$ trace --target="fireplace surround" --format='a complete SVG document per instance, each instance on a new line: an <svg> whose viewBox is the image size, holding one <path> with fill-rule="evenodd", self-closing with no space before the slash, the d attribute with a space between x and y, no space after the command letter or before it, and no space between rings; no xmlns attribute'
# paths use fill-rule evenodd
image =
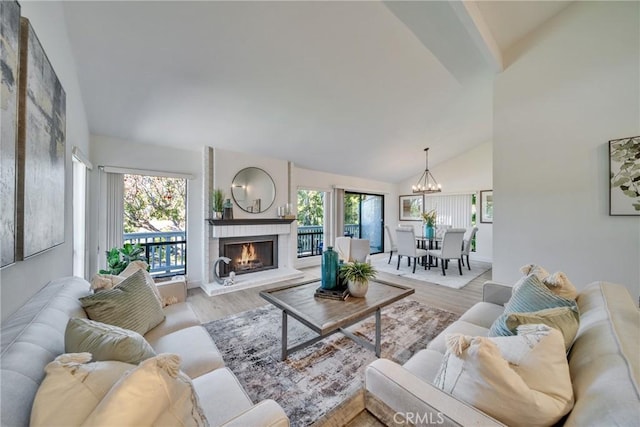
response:
<svg viewBox="0 0 640 427"><path fill-rule="evenodd" d="M220 277L228 277L230 272L233 271L238 275L278 268L278 235L263 235L261 236L254 236L223 238L219 239L219 250L220 256L230 258L229 264L223 264L220 273Z"/></svg>

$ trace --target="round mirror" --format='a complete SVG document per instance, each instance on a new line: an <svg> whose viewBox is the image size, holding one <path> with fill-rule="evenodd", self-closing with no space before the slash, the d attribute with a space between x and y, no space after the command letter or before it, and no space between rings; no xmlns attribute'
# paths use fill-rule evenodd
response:
<svg viewBox="0 0 640 427"><path fill-rule="evenodd" d="M275 199L275 183L269 174L260 168L253 167L249 167L239 171L235 176L232 182L232 195L235 202L243 211L251 213L260 213L265 211L270 208Z"/></svg>

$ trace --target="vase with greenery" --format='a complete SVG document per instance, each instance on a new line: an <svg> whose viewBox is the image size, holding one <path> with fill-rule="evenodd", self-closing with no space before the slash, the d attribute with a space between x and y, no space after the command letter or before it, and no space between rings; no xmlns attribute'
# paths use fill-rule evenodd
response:
<svg viewBox="0 0 640 427"><path fill-rule="evenodd" d="M143 246L137 243L135 244L125 243L122 248L113 248L106 252L107 260L107 268L99 271L100 274L106 274L117 275L121 273L131 262L139 260L147 263L147 259L144 255L145 250Z"/></svg>
<svg viewBox="0 0 640 427"><path fill-rule="evenodd" d="M223 190L219 188L215 188L212 193L212 199L213 211L214 219L221 219L222 217L225 194Z"/></svg>
<svg viewBox="0 0 640 427"><path fill-rule="evenodd" d="M339 274L342 279L348 281L348 289L351 296L356 297L363 297L366 295L368 288L369 280L374 279L377 273L376 269L369 263L356 261L352 263L346 263L341 266Z"/></svg>
<svg viewBox="0 0 640 427"><path fill-rule="evenodd" d="M437 214L436 210L432 209L431 211L421 213L425 227L424 233L426 238L433 239L435 235L435 229Z"/></svg>

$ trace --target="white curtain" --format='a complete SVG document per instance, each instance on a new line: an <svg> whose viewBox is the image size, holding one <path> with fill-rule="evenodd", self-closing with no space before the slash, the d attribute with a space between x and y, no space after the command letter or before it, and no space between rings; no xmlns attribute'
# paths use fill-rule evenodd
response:
<svg viewBox="0 0 640 427"><path fill-rule="evenodd" d="M458 194L454 195L426 195L424 199L425 204L424 209L425 212L435 209L437 213L437 224L441 224L450 225L454 228L467 228L471 226L472 214L472 194Z"/></svg>
<svg viewBox="0 0 640 427"><path fill-rule="evenodd" d="M334 243L336 237L342 237L344 234L344 197L345 193L344 189L338 188L334 188L335 205L335 218L334 216L335 225L331 238Z"/></svg>
<svg viewBox="0 0 640 427"><path fill-rule="evenodd" d="M104 250L107 251L114 247L121 247L123 243L124 204L124 185L123 174L113 173L105 173L106 178L105 193L105 210L106 238Z"/></svg>

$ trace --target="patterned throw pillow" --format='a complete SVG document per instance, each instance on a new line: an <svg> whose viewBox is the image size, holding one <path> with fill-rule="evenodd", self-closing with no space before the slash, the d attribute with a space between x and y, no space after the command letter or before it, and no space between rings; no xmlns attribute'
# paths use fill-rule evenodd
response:
<svg viewBox="0 0 640 427"><path fill-rule="evenodd" d="M561 272L556 272L553 274L548 273L543 267L535 264L528 264L521 267L520 271L526 276L530 274L534 274L554 293L564 298L575 300L577 297L578 292L574 285L569 280L565 273ZM517 284L513 286L517 288Z"/></svg>
<svg viewBox="0 0 640 427"><path fill-rule="evenodd" d="M497 318L492 325L487 336L509 336L514 334L506 325L506 320L511 313L521 313L534 312L549 308L562 307L571 307L578 311L576 302L559 296L550 291L540 280L535 274L529 274L520 284L517 288L515 286L511 297L505 305L504 313Z"/></svg>
<svg viewBox="0 0 640 427"><path fill-rule="evenodd" d="M165 316L160 303L153 292L146 283L144 274L139 269L115 288L80 298L81 303L89 318L96 321L132 330L143 335L163 321Z"/></svg>
<svg viewBox="0 0 640 427"><path fill-rule="evenodd" d="M71 318L67 324L65 335L65 353L92 353L92 361L104 361L113 360L137 365L140 362L156 355L150 344L138 332L82 318Z"/></svg>
<svg viewBox="0 0 640 427"><path fill-rule="evenodd" d="M573 408L574 401L572 385L562 337L559 332L544 325L527 325L518 328L518 336L500 337L473 337L456 334L447 336L447 351L434 382L435 386L486 413L507 425L546 426L554 425Z"/></svg>

